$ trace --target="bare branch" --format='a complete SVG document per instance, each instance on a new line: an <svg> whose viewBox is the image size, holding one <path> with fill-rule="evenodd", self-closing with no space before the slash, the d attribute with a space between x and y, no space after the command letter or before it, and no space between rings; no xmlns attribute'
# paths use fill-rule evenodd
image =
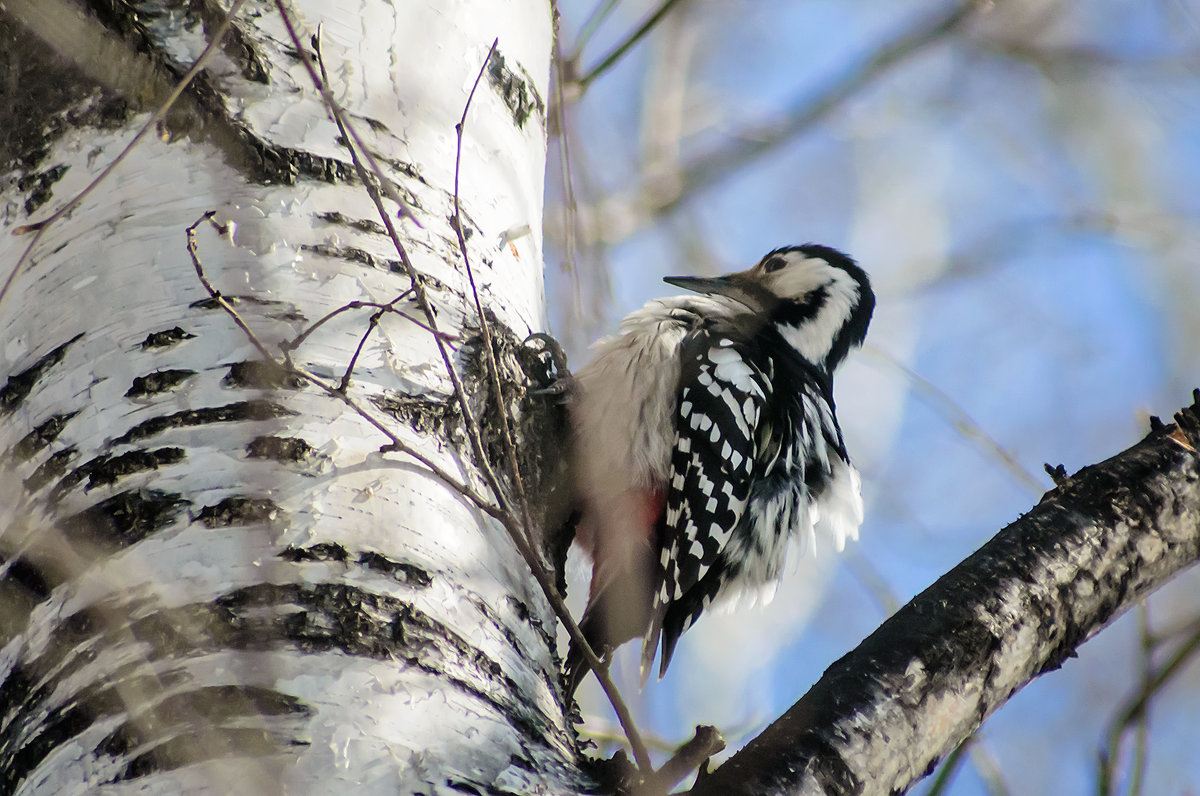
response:
<svg viewBox="0 0 1200 796"><path fill-rule="evenodd" d="M600 209L600 218L590 230L592 237L611 241L622 239L653 218L674 209L685 200L811 129L893 68L958 31L981 4L976 0L961 0L948 10L921 21L862 60L847 67L843 74L814 95L808 95L781 119L747 127L729 138L727 143L695 156L682 170L678 180L663 186L654 181L645 182L631 191L611 197Z"/></svg>
<svg viewBox="0 0 1200 796"><path fill-rule="evenodd" d="M1062 666L1080 644L1200 556L1200 458L1171 437L1178 430L1194 448L1200 428L1200 390L1194 404L1177 415L1178 427L1157 430L1123 453L1073 475L1068 485L1049 491L1039 504L898 612L851 653L830 667L818 683L780 719L692 790L692 794L856 793L880 794L904 792L1031 679ZM1158 685L1169 679L1200 638L1198 633L1152 681ZM1127 707L1131 715L1145 707L1139 698Z"/></svg>
<svg viewBox="0 0 1200 796"><path fill-rule="evenodd" d="M663 0L659 7L653 12L633 31L620 43L607 54L582 77L575 81L580 93L584 92L591 83L611 68L634 46L652 30L662 19L680 0Z"/></svg>
<svg viewBox="0 0 1200 796"><path fill-rule="evenodd" d="M264 359L285 372L303 379L338 399L387 438L390 443L384 450L395 450L412 458L427 468L448 485L451 489L469 500L485 513L503 522L508 515L402 440L358 404L341 388L288 361L278 361L270 352L265 343L208 279L199 257L195 236L196 229L206 222L224 237L228 234L228 227L215 221L215 211L208 211L187 229L187 248L200 282L209 294L230 317Z"/></svg>
<svg viewBox="0 0 1200 796"><path fill-rule="evenodd" d="M517 457L517 450L503 401L502 389L489 326L480 299L469 257L462 222L459 194L463 132L472 99L498 43L498 38L493 43L486 56L466 101L460 122L456 126L457 139L454 182L454 213L453 224L477 313L486 362L501 428L501 434L511 476L522 515L522 526L525 530L524 541L532 551L534 542L530 534L533 526ZM652 776L653 770L650 757L632 715L604 666L576 625L573 634L583 641L585 658L596 674L625 732L642 776L648 778ZM564 615L559 617L569 629L576 624L564 607ZM548 575L539 557L529 565L536 570L541 569L544 576ZM521 528L512 528L512 533L520 533Z"/></svg>
<svg viewBox="0 0 1200 796"><path fill-rule="evenodd" d="M1098 792L1106 795L1116 793L1115 768L1120 752L1121 741L1127 731L1143 724L1151 700L1200 653L1200 629L1196 629L1175 651L1161 667L1148 671L1136 691L1127 698L1118 709L1109 729L1105 751L1101 754ZM1136 773L1141 766L1135 766L1135 784L1140 778ZM1143 645L1147 642L1149 636L1143 635ZM1131 791L1136 789L1131 783Z"/></svg>
<svg viewBox="0 0 1200 796"><path fill-rule="evenodd" d="M580 29L570 60L577 61L586 47L592 36L615 7L619 0L601 0L588 16Z"/></svg>
<svg viewBox="0 0 1200 796"><path fill-rule="evenodd" d="M960 406L947 394L931 382L885 351L871 344L863 346L863 352L899 371L917 391L928 399L942 417L966 438L976 442L999 462L1013 477L1016 481L1035 495L1041 494L1044 488L1037 478L1018 461L1013 455L988 433Z"/></svg>
<svg viewBox="0 0 1200 796"><path fill-rule="evenodd" d="M661 790L665 790L675 786L692 772L706 764L709 758L725 749L726 743L720 732L714 726L700 725L695 728L694 737L679 747L674 754L655 774L653 785Z"/></svg>

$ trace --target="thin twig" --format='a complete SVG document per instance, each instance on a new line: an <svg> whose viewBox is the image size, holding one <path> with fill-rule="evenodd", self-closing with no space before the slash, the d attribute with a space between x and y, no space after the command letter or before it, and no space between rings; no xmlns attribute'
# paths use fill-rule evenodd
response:
<svg viewBox="0 0 1200 796"><path fill-rule="evenodd" d="M206 222L213 227L221 237L229 237L230 227L215 220L216 210L209 210L186 229L187 248L199 280L214 301L231 316L237 326L257 349L262 357L269 361L274 361L273 355L227 300L208 279L204 271L199 257L196 236L196 229Z"/></svg>
<svg viewBox="0 0 1200 796"><path fill-rule="evenodd" d="M1034 495L1039 496L1044 493L1045 487L1034 475L1020 464L1015 457L990 435L960 406L947 394L931 382L885 351L868 343L862 349L866 354L889 365L901 373L922 394L940 407L942 416L966 438L974 440L996 457L1008 472Z"/></svg>
<svg viewBox="0 0 1200 796"><path fill-rule="evenodd" d="M456 126L456 150L453 189L454 216L451 225L455 232L481 330L481 336L488 373L494 395L505 451L512 480L526 533L530 532L533 527L523 482L516 454L516 447L504 404L498 366L493 347L490 327L483 309L466 245L460 202L460 182L463 134L466 120L472 100L498 44L498 38L493 41L485 57L467 98L460 121Z"/></svg>
<svg viewBox="0 0 1200 796"><path fill-rule="evenodd" d="M494 394L504 447L518 503L522 513L523 527L526 531L524 541L532 549L533 543L529 533L533 526L517 457L517 450L503 401L502 388L490 330L480 299L467 249L462 220L459 194L463 132L472 100L498 42L496 38L486 56L467 99L460 122L456 126L457 141L454 180L454 215L453 224L477 313L489 376ZM615 685L608 676L607 669L591 649L582 633L575 629L591 657L587 658L612 704L625 731L640 772L648 781L653 772L651 760L632 716ZM533 566L545 572L539 556ZM566 619L574 623L568 612Z"/></svg>
<svg viewBox="0 0 1200 796"><path fill-rule="evenodd" d="M658 23L680 0L664 0L659 7L653 12L622 42L615 47L582 77L578 79L577 84L581 92L586 90L588 86L621 59L624 55L653 29Z"/></svg>
<svg viewBox="0 0 1200 796"><path fill-rule="evenodd" d="M311 58L301 42L285 0L276 0L275 5L280 14L299 57L319 93L326 107L330 112L349 151L353 153L355 147L362 154L378 183L375 188L380 189L400 207L400 217L410 219L418 228L422 226L404 198L400 195L354 127L345 120L345 113L328 88L328 77L322 68L323 78L319 78ZM370 184L370 180L360 165L355 171L366 186ZM320 47L319 29L313 39L315 46Z"/></svg>
<svg viewBox="0 0 1200 796"><path fill-rule="evenodd" d="M1133 694L1120 707L1110 725L1105 750L1101 752L1099 779L1102 794L1115 793L1115 768L1120 751L1120 744L1124 733L1138 721L1148 710L1150 702L1185 666L1193 661L1200 649L1200 629L1187 638L1161 667L1151 673Z"/></svg>
<svg viewBox="0 0 1200 796"><path fill-rule="evenodd" d="M293 351L300 347L307 338L321 326L341 314L348 311L370 307L380 309L391 306L401 300L413 290L409 288L387 304L375 302L357 300L351 301L331 311L305 329L292 340L281 343L281 348L288 352Z"/></svg>
<svg viewBox="0 0 1200 796"><path fill-rule="evenodd" d="M575 315L582 315L582 291L576 260L578 211L570 152L570 131L567 117L564 87L567 77L567 72L561 48L561 37L556 30L554 41L554 60L555 78L554 82L555 100L552 107L558 138L559 165L564 196L563 206L564 266L571 278ZM556 25L561 25L555 1Z"/></svg>
<svg viewBox="0 0 1200 796"><path fill-rule="evenodd" d="M413 289L415 298L431 329L438 330L436 317L421 279L400 238L390 214L383 205L378 186L374 184L358 155L362 145L352 145L350 141L359 142L357 135L351 132L345 120L343 111L330 92L301 39L285 0L275 0L275 4L298 56L333 117L349 153L357 174L374 205ZM453 365L449 350L440 335L435 335L434 340L452 387L454 398L459 407L476 464L503 511L511 513L511 507L484 449L478 423L470 407L462 381ZM387 179L370 153L363 150L363 156L374 171L380 185L386 184Z"/></svg>
<svg viewBox="0 0 1200 796"><path fill-rule="evenodd" d="M582 25L571 56L571 61L577 61L581 56L584 49L592 36L617 4L619 0L602 0L592 11Z"/></svg>
<svg viewBox="0 0 1200 796"><path fill-rule="evenodd" d="M34 232L34 237L11 270L0 289L0 304L2 304L16 278L48 228L73 210L123 162L147 133L156 128L220 45L232 25L234 17L247 0L235 0L211 39L192 66L177 83L162 103L119 154L84 188L46 219L17 227L12 231L16 236Z"/></svg>
<svg viewBox="0 0 1200 796"><path fill-rule="evenodd" d="M345 392L349 387L354 368L359 357L367 341L375 329L378 325L380 319L384 313L384 309L380 309L370 316L368 325L366 330L362 335L339 383L339 391Z"/></svg>
<svg viewBox="0 0 1200 796"><path fill-rule="evenodd" d="M207 221L222 237L227 235L228 227L214 220L215 211L208 211L187 229L187 248L200 282L213 300L226 312L255 348L263 355L264 359L285 372L303 379L341 401L388 439L390 444L385 447L407 455L426 467L453 490L469 500L485 513L503 522L507 515L504 511L461 482L427 457L411 447L336 386L317 376L306 369L286 361L279 361L269 352L268 347L207 277L199 257L195 236L196 229Z"/></svg>

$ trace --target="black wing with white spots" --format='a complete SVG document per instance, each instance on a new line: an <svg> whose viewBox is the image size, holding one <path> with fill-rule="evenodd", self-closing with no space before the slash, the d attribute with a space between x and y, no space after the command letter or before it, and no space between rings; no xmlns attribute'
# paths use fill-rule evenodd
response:
<svg viewBox="0 0 1200 796"><path fill-rule="evenodd" d="M643 648L643 679L648 673L661 633L664 651L660 672L665 670L679 635L687 628L676 622L663 622L669 609L680 602L695 603L693 621L716 595L717 588L695 589L714 564L743 518L756 475L758 425L765 408L769 380L730 338L708 328L692 333L683 343L674 441L661 549L660 579Z"/></svg>

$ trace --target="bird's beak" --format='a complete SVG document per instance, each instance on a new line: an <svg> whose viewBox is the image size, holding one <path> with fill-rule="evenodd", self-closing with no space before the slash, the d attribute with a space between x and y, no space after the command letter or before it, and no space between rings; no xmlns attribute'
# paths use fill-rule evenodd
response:
<svg viewBox="0 0 1200 796"><path fill-rule="evenodd" d="M751 309L757 309L762 304L760 297L753 291L749 289L750 282L745 273L738 272L717 277L698 277L684 276L663 278L663 282L691 291L707 295L721 295L742 303Z"/></svg>

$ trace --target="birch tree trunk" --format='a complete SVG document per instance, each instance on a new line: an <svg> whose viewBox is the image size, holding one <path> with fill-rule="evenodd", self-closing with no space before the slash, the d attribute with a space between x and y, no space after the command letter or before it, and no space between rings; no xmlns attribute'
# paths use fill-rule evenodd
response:
<svg viewBox="0 0 1200 796"><path fill-rule="evenodd" d="M375 307L351 309L314 328L315 321L350 302L390 302L412 286L273 2L245 3L216 55L167 117L73 213L45 228L0 306L0 606L0 793L32 794L137 793L334 793L339 784L360 793L577 793L574 741L557 683L553 618L525 563L499 524L409 455L381 451L390 440L335 394L272 367L197 279L184 231L208 210L233 232L227 241L201 225L195 240L204 273L271 353L313 328L290 355L298 367L337 385L360 347L346 396L432 462L480 494L487 492L437 347L409 291L391 311L370 324ZM329 87L407 208L396 224L478 414L489 405L474 311L453 225L457 125L493 40L498 38L463 128L459 218L499 351L543 326L540 227L545 140L544 111L552 27L548 2L473 0L332 3L296 0L292 12L306 49L319 26ZM122 3L9 0L0 16L6 76L1 278L7 278L32 238L11 233L60 207L112 161L215 35L229 2Z"/></svg>

